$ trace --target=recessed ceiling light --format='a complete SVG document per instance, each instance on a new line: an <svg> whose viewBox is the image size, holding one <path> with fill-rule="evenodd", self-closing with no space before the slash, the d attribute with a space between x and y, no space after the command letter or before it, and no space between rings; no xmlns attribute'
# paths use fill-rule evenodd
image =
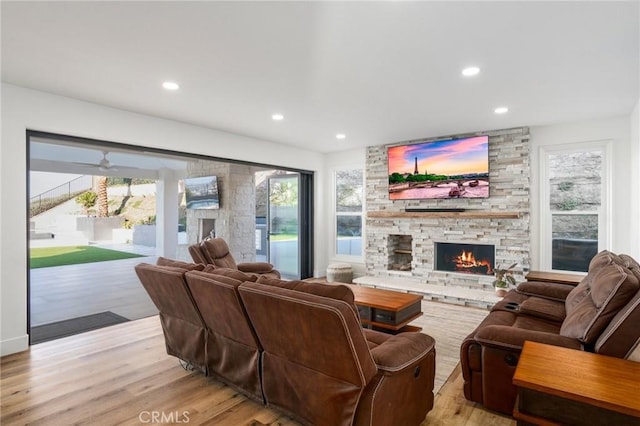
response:
<svg viewBox="0 0 640 426"><path fill-rule="evenodd" d="M179 85L177 83L170 81L166 81L162 83L162 87L167 90L171 90L174 91L179 89Z"/></svg>
<svg viewBox="0 0 640 426"><path fill-rule="evenodd" d="M345 139L346 137L346 135L341 133L337 134L336 133L336 138L339 139Z"/></svg>
<svg viewBox="0 0 640 426"><path fill-rule="evenodd" d="M504 114L508 112L510 110L506 107L498 107L494 109L494 113L499 114Z"/></svg>
<svg viewBox="0 0 640 426"><path fill-rule="evenodd" d="M272 117L273 120L276 121L280 121L284 119L284 116L281 114L273 114Z"/></svg>
<svg viewBox="0 0 640 426"><path fill-rule="evenodd" d="M469 67L462 70L462 75L469 77L469 76L473 76L477 75L480 71L481 70L477 67L473 66L474 67Z"/></svg>

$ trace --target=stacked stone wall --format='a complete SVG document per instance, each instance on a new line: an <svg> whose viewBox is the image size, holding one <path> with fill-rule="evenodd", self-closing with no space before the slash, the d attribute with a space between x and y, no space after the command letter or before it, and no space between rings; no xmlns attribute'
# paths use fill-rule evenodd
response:
<svg viewBox="0 0 640 426"><path fill-rule="evenodd" d="M516 274L522 276L529 270L530 256L530 149L528 128L514 128L484 132L460 134L402 142L401 144L415 143L448 138L458 138L489 135L489 149L490 197L482 199L461 198L425 200L390 200L388 193L388 179L387 148L400 143L367 148L366 169L367 212L387 211L400 213L396 218L367 218L365 259L367 274L373 276L410 277L432 284L490 287L493 277L434 271L434 242L493 244L496 248L496 265L505 267L517 262ZM401 271L389 270L388 235L411 235L413 250L411 271ZM450 217L431 217L426 212L419 218L401 217L407 208L435 209L445 209L461 208L478 214L503 212L517 213L518 218L508 219L491 217L461 218L452 213Z"/></svg>
<svg viewBox="0 0 640 426"><path fill-rule="evenodd" d="M255 184L254 171L251 166L203 160L198 160L189 163L187 170L187 177L217 176L220 200L220 208L211 210L187 210L187 232L188 244L193 244L199 240L199 219L214 219L216 236L223 238L228 244L231 252L237 263L255 261Z"/></svg>

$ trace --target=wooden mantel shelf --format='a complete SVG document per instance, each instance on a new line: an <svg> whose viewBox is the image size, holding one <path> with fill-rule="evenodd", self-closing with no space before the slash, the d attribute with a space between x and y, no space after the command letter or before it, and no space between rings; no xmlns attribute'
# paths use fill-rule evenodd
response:
<svg viewBox="0 0 640 426"><path fill-rule="evenodd" d="M368 218L384 219L403 218L427 218L474 219L516 219L520 217L519 212L505 212L483 211L446 212L433 211L421 212L387 211L371 211L366 213Z"/></svg>

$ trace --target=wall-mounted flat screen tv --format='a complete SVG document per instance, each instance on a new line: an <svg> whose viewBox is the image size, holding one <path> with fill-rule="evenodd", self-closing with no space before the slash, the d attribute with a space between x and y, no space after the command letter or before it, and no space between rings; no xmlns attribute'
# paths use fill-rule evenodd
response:
<svg viewBox="0 0 640 426"><path fill-rule="evenodd" d="M220 205L217 177L215 176L202 177L188 178L184 179L186 205L187 209L218 209Z"/></svg>
<svg viewBox="0 0 640 426"><path fill-rule="evenodd" d="M466 198L489 198L489 167L488 136L478 136L466 138L431 141L388 147L389 196L391 200L433 199Z"/></svg>

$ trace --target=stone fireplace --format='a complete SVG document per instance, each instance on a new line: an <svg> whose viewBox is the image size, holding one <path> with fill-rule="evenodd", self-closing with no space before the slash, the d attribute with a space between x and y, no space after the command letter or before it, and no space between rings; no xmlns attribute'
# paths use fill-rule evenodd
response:
<svg viewBox="0 0 640 426"><path fill-rule="evenodd" d="M516 276L520 281L529 269L530 233L529 223L530 197L529 128L508 129L449 136L453 138L469 137L482 134L489 136L489 157L490 189L488 198L478 199L399 200L389 200L388 190L387 146L367 147L366 170L367 221L366 226L367 244L365 249L366 275L384 281L412 282L417 285L407 290L415 291L419 285L458 286L491 290L492 271L495 265L516 263ZM441 264L444 259L459 256L447 254L450 247L456 244L468 249L469 244L481 249L479 253L474 252L475 261L481 263L465 270Z"/></svg>

